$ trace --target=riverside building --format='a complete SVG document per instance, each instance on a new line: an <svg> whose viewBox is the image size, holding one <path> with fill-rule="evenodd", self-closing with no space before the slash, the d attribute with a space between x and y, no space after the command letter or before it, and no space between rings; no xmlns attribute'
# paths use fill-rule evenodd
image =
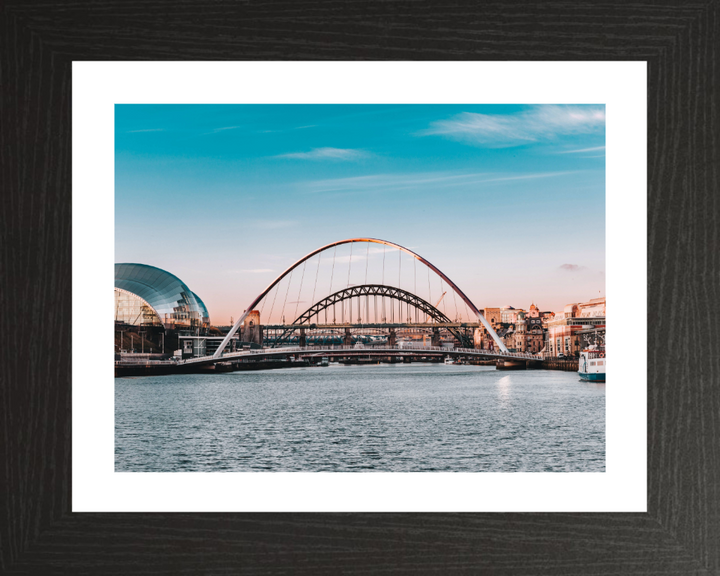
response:
<svg viewBox="0 0 720 576"><path fill-rule="evenodd" d="M589 330L600 330L604 333L606 322L606 302L604 297L590 300L584 303L566 305L563 312L556 313L554 318L546 322L547 330L546 346L544 351L547 356L554 357L561 353L565 356L579 356L580 350L587 345L580 332L585 333Z"/></svg>
<svg viewBox="0 0 720 576"><path fill-rule="evenodd" d="M208 311L202 300L178 277L157 267L135 263L115 263L115 330L116 350L121 352L129 349L145 352L165 353L177 349L179 335L204 335L208 333L210 319Z"/></svg>

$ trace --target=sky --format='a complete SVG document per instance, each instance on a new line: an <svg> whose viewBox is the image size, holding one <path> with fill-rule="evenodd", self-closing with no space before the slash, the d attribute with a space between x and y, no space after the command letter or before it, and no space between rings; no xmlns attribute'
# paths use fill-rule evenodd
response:
<svg viewBox="0 0 720 576"><path fill-rule="evenodd" d="M328 243L351 237L381 238L405 246L429 260L455 282L479 308L507 305L527 309L533 301L542 310L560 311L567 304L605 295L605 108L601 105L375 105L115 105L115 262L136 262L160 267L178 276L206 302L213 324L227 325L279 274L304 255ZM309 262L288 285L277 287L275 299L284 300L283 315L301 311L329 291L368 280L390 282L389 277L409 291L419 290L417 278L427 274L410 260L376 246L348 245ZM434 278L422 282L425 292L416 294L434 303L445 288Z"/></svg>

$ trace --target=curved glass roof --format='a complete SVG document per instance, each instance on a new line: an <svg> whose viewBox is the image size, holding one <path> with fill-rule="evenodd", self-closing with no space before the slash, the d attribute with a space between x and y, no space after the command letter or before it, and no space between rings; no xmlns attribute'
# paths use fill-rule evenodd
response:
<svg viewBox="0 0 720 576"><path fill-rule="evenodd" d="M168 272L153 266L134 263L115 264L115 287L131 292L144 300L159 314L162 320L167 313L171 318L178 313L186 313L202 318L209 318L208 311L202 300L189 289L179 278Z"/></svg>
<svg viewBox="0 0 720 576"><path fill-rule="evenodd" d="M203 317L208 318L209 318L209 314L206 307L204 303L201 299L197 294L193 292L193 295L197 301L202 311Z"/></svg>

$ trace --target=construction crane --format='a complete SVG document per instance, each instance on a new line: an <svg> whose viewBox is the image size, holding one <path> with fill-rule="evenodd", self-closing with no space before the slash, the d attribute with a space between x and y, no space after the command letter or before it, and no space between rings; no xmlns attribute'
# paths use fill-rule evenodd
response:
<svg viewBox="0 0 720 576"><path fill-rule="evenodd" d="M447 292L443 292L441 296L435 305L435 308L438 308L439 305ZM429 323L431 317L432 316L428 315L425 321L425 323Z"/></svg>

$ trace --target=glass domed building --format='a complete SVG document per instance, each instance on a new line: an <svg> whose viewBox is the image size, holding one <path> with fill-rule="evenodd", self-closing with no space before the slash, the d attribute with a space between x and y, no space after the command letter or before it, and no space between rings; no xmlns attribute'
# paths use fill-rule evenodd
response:
<svg viewBox="0 0 720 576"><path fill-rule="evenodd" d="M115 264L115 322L138 326L154 326L169 329L206 329L210 322L209 314L203 301L184 283L177 277L170 273L157 267L134 263Z"/></svg>

